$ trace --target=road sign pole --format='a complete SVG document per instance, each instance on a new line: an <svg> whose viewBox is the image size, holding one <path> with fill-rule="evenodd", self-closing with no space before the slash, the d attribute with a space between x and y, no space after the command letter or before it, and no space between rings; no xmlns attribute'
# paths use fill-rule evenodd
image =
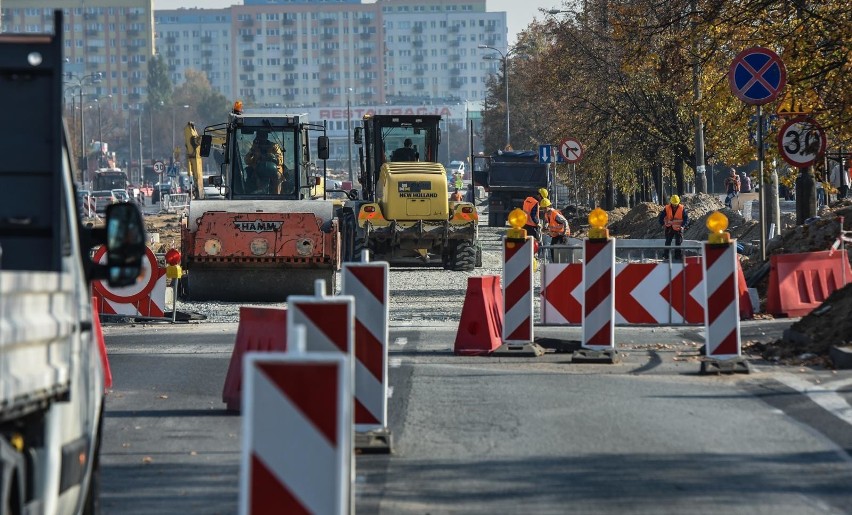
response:
<svg viewBox="0 0 852 515"><path fill-rule="evenodd" d="M757 116L758 120L757 135L758 158L759 192L760 226L760 249L761 261L766 261L766 194L765 192L766 186L764 179L764 143L763 145L764 136L763 131L764 125L762 105L757 105Z"/></svg>

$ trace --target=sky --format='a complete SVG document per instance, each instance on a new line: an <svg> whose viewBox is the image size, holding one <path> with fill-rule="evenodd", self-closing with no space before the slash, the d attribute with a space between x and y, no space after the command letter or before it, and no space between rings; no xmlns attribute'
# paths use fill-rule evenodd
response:
<svg viewBox="0 0 852 515"><path fill-rule="evenodd" d="M544 18L538 8L549 9L560 8L563 0L486 0L486 9L491 12L498 11L507 11L508 36L510 46L516 41L516 34L526 27L532 21L534 17L540 20ZM220 8L242 3L234 0L154 0L154 9L177 9L182 7L189 8L195 7L204 8ZM363 3L374 3L367 0Z"/></svg>

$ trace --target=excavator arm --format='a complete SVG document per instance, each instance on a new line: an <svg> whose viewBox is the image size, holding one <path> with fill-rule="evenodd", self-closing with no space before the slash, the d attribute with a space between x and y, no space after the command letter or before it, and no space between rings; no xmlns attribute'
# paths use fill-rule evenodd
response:
<svg viewBox="0 0 852 515"><path fill-rule="evenodd" d="M185 143L188 170L196 186L198 199L204 199L203 169L200 148L201 139L198 134L193 122L189 121L184 129Z"/></svg>

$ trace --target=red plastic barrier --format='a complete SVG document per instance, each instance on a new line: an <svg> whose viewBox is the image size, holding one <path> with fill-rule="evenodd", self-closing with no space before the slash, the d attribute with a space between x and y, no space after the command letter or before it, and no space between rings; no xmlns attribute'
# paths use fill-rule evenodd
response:
<svg viewBox="0 0 852 515"><path fill-rule="evenodd" d="M484 355L490 353L502 344L503 317L502 310L503 301L500 276L487 276L469 277L467 289L460 321L454 345L454 355Z"/></svg>
<svg viewBox="0 0 852 515"><path fill-rule="evenodd" d="M852 277L852 273L846 252L819 251L806 253L771 255L770 260L770 270L769 285L767 294L766 311L774 315L797 317L805 315L818 306L835 290L843 287L844 269L847 283Z"/></svg>
<svg viewBox="0 0 852 515"><path fill-rule="evenodd" d="M240 307L240 318L237 335L224 385L222 397L229 411L241 411L243 357L246 352L256 352L285 351L287 346L286 333L286 320L287 310L276 308Z"/></svg>
<svg viewBox="0 0 852 515"><path fill-rule="evenodd" d="M739 301L739 314L741 320L748 319L752 319L754 316L754 307L751 302L751 298L748 292L748 288L740 261L737 258L737 281Z"/></svg>
<svg viewBox="0 0 852 515"><path fill-rule="evenodd" d="M111 388L113 384L113 381L103 334L103 332L99 317L100 308L99 303L99 298L95 296L92 298L93 314L93 332L97 342L104 372L104 388Z"/></svg>

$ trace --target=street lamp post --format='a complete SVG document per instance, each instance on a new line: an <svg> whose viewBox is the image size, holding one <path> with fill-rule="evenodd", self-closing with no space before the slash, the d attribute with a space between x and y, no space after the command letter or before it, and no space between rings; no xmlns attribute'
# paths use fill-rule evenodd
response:
<svg viewBox="0 0 852 515"><path fill-rule="evenodd" d="M496 51L500 54L503 66L503 71L505 87L506 105L506 150L510 149L510 117L509 94L508 62L507 64L508 52L505 54L500 50L494 47L482 44L477 46L480 49L488 49Z"/></svg>
<svg viewBox="0 0 852 515"><path fill-rule="evenodd" d="M80 117L80 167L82 171L81 181L85 183L89 181L88 172L88 162L85 147L85 132L83 94L83 89L85 85L89 85L99 83L102 77L102 73L96 72L82 76L78 76L70 73L67 74L68 81L66 83L70 89L77 87L79 95Z"/></svg>
<svg viewBox="0 0 852 515"><path fill-rule="evenodd" d="M354 178L352 164L352 146L351 123L351 100L350 98L353 88L348 88L347 95L347 140L348 162L348 178L350 182L354 184Z"/></svg>
<svg viewBox="0 0 852 515"><path fill-rule="evenodd" d="M177 106L172 106L172 129L173 127L172 136L172 143L171 152L173 160L174 165L174 160L176 144L176 135L175 114ZM185 109L187 109L191 106L185 103L182 107Z"/></svg>

